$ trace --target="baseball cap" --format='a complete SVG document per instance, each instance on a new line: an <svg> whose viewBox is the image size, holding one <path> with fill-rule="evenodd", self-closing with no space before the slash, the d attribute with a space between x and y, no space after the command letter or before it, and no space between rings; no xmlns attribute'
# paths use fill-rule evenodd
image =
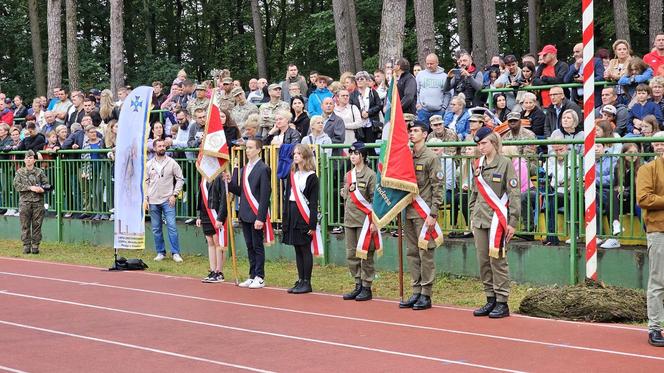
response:
<svg viewBox="0 0 664 373"><path fill-rule="evenodd" d="M443 123L443 119L441 115L432 115L430 118L430 124L436 124Z"/></svg>
<svg viewBox="0 0 664 373"><path fill-rule="evenodd" d="M475 121L479 122L484 123L484 116L480 114L472 114L469 119L469 121Z"/></svg>
<svg viewBox="0 0 664 373"><path fill-rule="evenodd" d="M226 77L222 79L222 83L225 84L232 84L233 80L231 77Z"/></svg>
<svg viewBox="0 0 664 373"><path fill-rule="evenodd" d="M557 54L557 49L554 45L550 44L546 45L545 45L542 50L538 53L538 55L551 54Z"/></svg>
<svg viewBox="0 0 664 373"><path fill-rule="evenodd" d="M617 110L615 106L611 105L605 105L602 109L601 111L604 112L611 114L615 116L617 114Z"/></svg>
<svg viewBox="0 0 664 373"><path fill-rule="evenodd" d="M281 89L282 89L280 85L275 83L273 83L268 86L268 90Z"/></svg>
<svg viewBox="0 0 664 373"><path fill-rule="evenodd" d="M236 87L232 89L230 94L232 98L233 97L234 97L241 94L244 94L244 90L243 92L242 88Z"/></svg>
<svg viewBox="0 0 664 373"><path fill-rule="evenodd" d="M521 120L521 114L518 112L509 112L507 116L507 120L510 121L514 120L516 121Z"/></svg>

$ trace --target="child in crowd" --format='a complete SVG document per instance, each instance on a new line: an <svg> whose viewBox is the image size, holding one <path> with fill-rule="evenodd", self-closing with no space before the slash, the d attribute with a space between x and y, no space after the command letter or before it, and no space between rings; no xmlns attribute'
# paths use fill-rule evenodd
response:
<svg viewBox="0 0 664 373"><path fill-rule="evenodd" d="M651 101L651 97L652 91L649 85L645 84L639 84L636 89L636 101L629 111L629 114L627 126L627 133L626 137L642 136L642 127L643 118L648 115L654 115L658 122L661 123L664 119L661 110L658 105Z"/></svg>

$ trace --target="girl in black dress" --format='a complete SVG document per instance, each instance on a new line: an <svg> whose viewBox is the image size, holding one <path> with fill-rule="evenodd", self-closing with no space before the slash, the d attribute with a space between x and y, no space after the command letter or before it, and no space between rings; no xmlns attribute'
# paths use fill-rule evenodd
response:
<svg viewBox="0 0 664 373"><path fill-rule="evenodd" d="M221 246L220 242L219 231L227 217L226 194L226 190L222 177L217 177L210 183L204 180L200 183L198 216L196 223L196 227L202 227L207 243L210 268L210 273L201 281L207 283L224 282L224 276L222 270L224 262L224 254L225 248ZM208 207L210 211L208 214Z"/></svg>
<svg viewBox="0 0 664 373"><path fill-rule="evenodd" d="M288 289L289 293L298 294L312 292L311 277L313 264L312 243L318 222L318 208L319 186L314 157L312 150L308 145L296 144L294 151L290 177L286 179L284 190L283 232L283 243L293 245L295 249L298 278L293 287ZM300 211L300 207L304 209L304 204L308 207L310 217L307 221ZM299 200L303 205L298 207L298 196L292 190L292 184L301 192Z"/></svg>

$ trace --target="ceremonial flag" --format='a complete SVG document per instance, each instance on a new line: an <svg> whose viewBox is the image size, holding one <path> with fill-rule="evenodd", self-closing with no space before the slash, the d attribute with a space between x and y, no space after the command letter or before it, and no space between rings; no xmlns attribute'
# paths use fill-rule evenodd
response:
<svg viewBox="0 0 664 373"><path fill-rule="evenodd" d="M393 79L387 94L388 100L380 154L377 177L377 182L373 200L373 221L380 228L386 225L400 213L413 199L419 192L412 155L409 145L408 132L404 118L398 91L395 85L396 81Z"/></svg>
<svg viewBox="0 0 664 373"><path fill-rule="evenodd" d="M229 158L229 147L226 141L224 130L220 115L221 111L215 100L210 100L207 115L207 124L205 128L203 140L201 144L196 165L199 172L206 181L211 183L227 166ZM215 97L215 91L211 97Z"/></svg>
<svg viewBox="0 0 664 373"><path fill-rule="evenodd" d="M148 117L153 91L152 87L142 86L133 90L129 96L124 100L118 122L114 171L115 188L114 197L115 204L114 211L114 249L145 249L145 211L143 207L145 185L146 141L150 130Z"/></svg>

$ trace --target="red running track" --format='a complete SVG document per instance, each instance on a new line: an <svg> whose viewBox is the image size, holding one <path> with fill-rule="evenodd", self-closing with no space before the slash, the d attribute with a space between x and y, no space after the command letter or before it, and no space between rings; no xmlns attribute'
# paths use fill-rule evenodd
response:
<svg viewBox="0 0 664 373"><path fill-rule="evenodd" d="M202 284L199 279L138 272L110 272L95 268L0 257L0 371L21 372L130 372L134 371L205 372L234 371L316 372L479 371L558 372L661 371L664 361L664 350L648 346L646 330L636 327L556 321L514 315L505 319L474 318L468 309L439 306L427 311L400 310L395 301L377 300L361 303L342 300L340 296L321 294L289 295L283 289L267 288L258 290L242 289L230 284Z"/></svg>

